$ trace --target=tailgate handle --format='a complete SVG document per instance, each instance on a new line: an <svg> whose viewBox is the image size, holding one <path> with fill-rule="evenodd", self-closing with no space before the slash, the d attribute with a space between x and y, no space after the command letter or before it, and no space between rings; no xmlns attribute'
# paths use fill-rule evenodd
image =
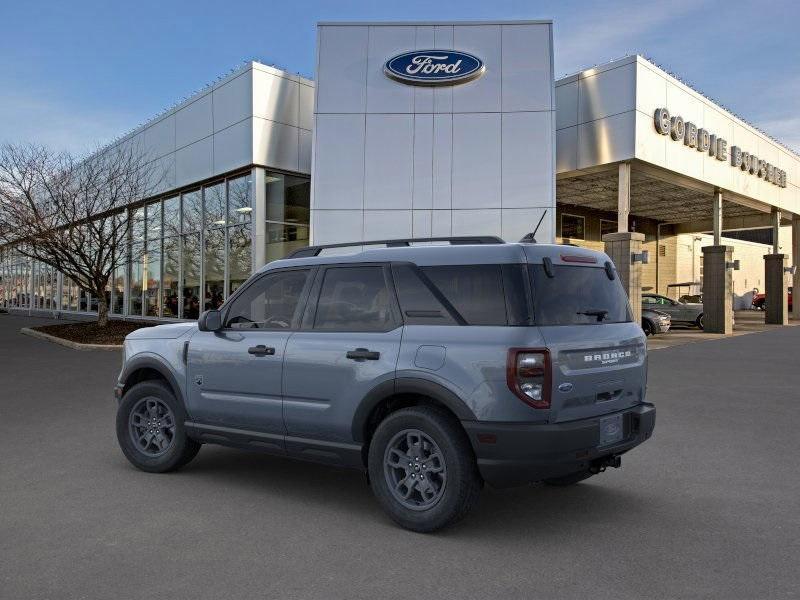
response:
<svg viewBox="0 0 800 600"><path fill-rule="evenodd" d="M617 399L620 397L623 391L624 390L620 389L609 392L602 392L597 394L596 397L597 402L604 402Z"/></svg>

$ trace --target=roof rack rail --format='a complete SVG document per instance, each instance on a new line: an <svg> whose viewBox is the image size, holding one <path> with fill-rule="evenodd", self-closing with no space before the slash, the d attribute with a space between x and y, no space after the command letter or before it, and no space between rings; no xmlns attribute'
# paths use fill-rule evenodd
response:
<svg viewBox="0 0 800 600"><path fill-rule="evenodd" d="M458 236L450 237L413 238L382 240L362 241L310 246L298 249L289 254L284 258L302 258L318 256L325 249L373 245L384 245L388 247L406 247L414 243L437 242L448 242L452 245L485 244L505 244L505 241L498 237L494 236Z"/></svg>

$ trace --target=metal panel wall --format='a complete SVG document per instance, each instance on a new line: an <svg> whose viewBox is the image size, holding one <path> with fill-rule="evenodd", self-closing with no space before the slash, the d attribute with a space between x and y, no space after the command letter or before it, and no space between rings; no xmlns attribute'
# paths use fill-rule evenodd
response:
<svg viewBox="0 0 800 600"><path fill-rule="evenodd" d="M515 241L534 229L544 214L537 238L542 241L554 240L555 115L552 61L552 24L537 22L470 23L320 24L318 31L316 104L312 175L312 243L356 241L390 237L493 234ZM433 88L407 85L388 78L383 71L387 59L404 51L435 48L463 51L481 58L487 70L481 77L467 83Z"/></svg>

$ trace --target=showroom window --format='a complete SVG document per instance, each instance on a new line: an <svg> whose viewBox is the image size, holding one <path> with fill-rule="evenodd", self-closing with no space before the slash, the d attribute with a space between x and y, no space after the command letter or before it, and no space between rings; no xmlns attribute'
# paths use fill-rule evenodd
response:
<svg viewBox="0 0 800 600"><path fill-rule="evenodd" d="M310 202L310 181L309 177L286 175L267 172L266 177L266 199L267 243L266 256L267 262L283 258L292 251L309 245Z"/></svg>
<svg viewBox="0 0 800 600"><path fill-rule="evenodd" d="M585 221L584 217L570 214L561 214L561 237L570 239L583 240L585 239Z"/></svg>
<svg viewBox="0 0 800 600"><path fill-rule="evenodd" d="M602 219L600 221L601 237L601 241L603 235L614 233L618 232L618 222L614 221Z"/></svg>

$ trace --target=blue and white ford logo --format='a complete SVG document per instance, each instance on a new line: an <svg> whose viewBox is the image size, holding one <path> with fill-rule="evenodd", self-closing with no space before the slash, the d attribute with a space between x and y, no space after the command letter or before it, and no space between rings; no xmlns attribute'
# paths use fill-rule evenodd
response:
<svg viewBox="0 0 800 600"><path fill-rule="evenodd" d="M448 85L453 85L470 81L482 75L485 70L484 62L471 54L452 50L419 50L406 52L393 57L385 63L384 71L387 76L400 82L413 85L425 85L429 86Z"/></svg>

